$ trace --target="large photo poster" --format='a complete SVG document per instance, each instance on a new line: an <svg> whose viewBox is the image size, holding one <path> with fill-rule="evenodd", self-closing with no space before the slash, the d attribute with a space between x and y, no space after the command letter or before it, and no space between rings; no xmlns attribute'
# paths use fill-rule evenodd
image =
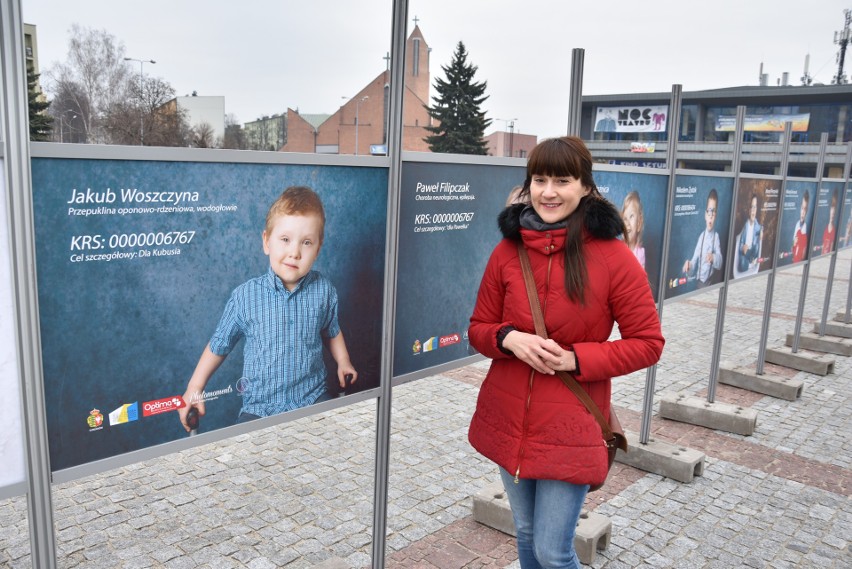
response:
<svg viewBox="0 0 852 569"><path fill-rule="evenodd" d="M659 302L659 287L666 216L668 180L668 175L640 173L621 171L595 170L594 175L596 183L601 193L616 206L621 213L627 232L624 240L646 271L655 301Z"/></svg>
<svg viewBox="0 0 852 569"><path fill-rule="evenodd" d="M506 205L513 188L524 184L525 167L404 162L402 170L400 213L398 276L395 328L394 375L396 377L460 359L475 354L468 341L467 332L481 278L491 252L502 237L497 227L497 216Z"/></svg>
<svg viewBox="0 0 852 569"><path fill-rule="evenodd" d="M0 495L4 494L2 489L24 482L26 478L23 445L22 401L20 395L20 378L16 352L18 344L12 316L14 312L11 266L11 253L9 233L5 176L0 176L0 315L0 393L0 407L3 411L0 415ZM4 161L0 158L0 173L4 172Z"/></svg>
<svg viewBox="0 0 852 569"><path fill-rule="evenodd" d="M665 283L665 298L670 299L691 292L713 286L723 282L726 269L730 261L727 257L728 236L730 226L733 190L733 178L720 176L705 176L685 174L677 174L673 211L669 212L669 221L672 225L671 238Z"/></svg>
<svg viewBox="0 0 852 569"><path fill-rule="evenodd" d="M844 183L837 181L823 181L819 187L818 196L814 220L814 238L811 242L811 257L814 258L832 253L837 245L837 239L841 198L842 200Z"/></svg>
<svg viewBox="0 0 852 569"><path fill-rule="evenodd" d="M817 186L816 181L788 179L786 185L784 202L781 214L779 247L777 263L778 268L789 266L804 261L808 258L809 243L812 239L812 221L814 216Z"/></svg>
<svg viewBox="0 0 852 569"><path fill-rule="evenodd" d="M189 436L179 419L189 406L204 405L198 432L234 425L242 417L273 415L347 392L339 387L340 339L344 340L356 381L349 391L379 386L387 191L386 169L324 166L63 159L41 158L32 161L40 313L51 468L56 471ZM190 380L211 354L216 365L203 388L191 389ZM279 202L283 190L294 185L311 189L293 196Z"/></svg>
<svg viewBox="0 0 852 569"><path fill-rule="evenodd" d="M838 249L844 249L852 246L852 184L847 184L843 193L843 201L841 219L839 226L841 232L838 241Z"/></svg>
<svg viewBox="0 0 852 569"><path fill-rule="evenodd" d="M780 179L770 179L741 177L738 184L734 214L734 251L731 265L731 278L737 279L773 269L775 256L774 252L780 207Z"/></svg>

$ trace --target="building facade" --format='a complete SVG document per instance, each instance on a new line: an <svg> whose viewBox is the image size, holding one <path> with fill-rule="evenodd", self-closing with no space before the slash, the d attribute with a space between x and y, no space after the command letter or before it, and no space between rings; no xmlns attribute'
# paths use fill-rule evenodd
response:
<svg viewBox="0 0 852 569"><path fill-rule="evenodd" d="M315 115L301 115L298 110L288 109L286 116L286 140L280 150L286 152L297 152L343 154L387 154L387 145L390 80L390 69L385 69L336 111L319 124L311 120ZM429 148L423 139L429 134L424 127L433 124L425 108L429 103L430 75L429 69L430 50L418 26L416 26L407 40L403 104L403 150L429 152Z"/></svg>
<svg viewBox="0 0 852 569"><path fill-rule="evenodd" d="M512 131L495 131L485 137L484 139L488 145L487 154L490 156L512 157L525 158L537 143L537 136L533 135L519 133Z"/></svg>
<svg viewBox="0 0 852 569"><path fill-rule="evenodd" d="M247 149L253 150L276 151L285 145L287 141L287 113L281 115L275 114L270 117L263 117L253 122L245 123L243 127L246 140Z"/></svg>
<svg viewBox="0 0 852 569"><path fill-rule="evenodd" d="M828 143L835 150L825 172L837 173L844 163L846 145L852 141L852 85L816 85L812 86L767 86L726 88L682 93L681 117L678 126L678 167L711 170L724 170L730 168L730 158L722 147L729 147L734 138L737 106L745 105L744 142L748 145L766 145L764 150L743 157L743 172L777 174L773 170L781 160L775 155L787 121L792 122L792 143L802 153L791 158L789 174L799 176L813 176L816 164L814 150L824 132L828 134ZM584 96L582 100L581 135L589 144L596 158L613 163L663 167L665 160L665 148L669 129L675 127L668 121L670 93Z"/></svg>

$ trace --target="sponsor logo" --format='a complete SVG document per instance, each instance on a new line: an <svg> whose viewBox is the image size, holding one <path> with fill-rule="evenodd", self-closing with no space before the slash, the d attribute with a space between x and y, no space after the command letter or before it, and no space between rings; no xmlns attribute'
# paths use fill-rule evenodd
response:
<svg viewBox="0 0 852 569"><path fill-rule="evenodd" d="M230 384L225 388L212 391L197 392L191 395L189 404L194 404L200 402L205 402L217 399L221 396L233 393L234 389Z"/></svg>
<svg viewBox="0 0 852 569"><path fill-rule="evenodd" d="M146 402L142 404L143 417L154 415L166 412L173 411L186 406L186 404L181 397L177 396L170 397Z"/></svg>
<svg viewBox="0 0 852 569"><path fill-rule="evenodd" d="M243 396L250 388L250 384L249 379L245 377L241 377L235 384L236 390L239 396Z"/></svg>
<svg viewBox="0 0 852 569"><path fill-rule="evenodd" d="M419 339L415 339L412 346L412 355L416 355L420 354L422 349L422 345Z"/></svg>
<svg viewBox="0 0 852 569"><path fill-rule="evenodd" d="M91 431L103 429L104 415L97 409L92 409L89 414L87 418L87 423Z"/></svg>
<svg viewBox="0 0 852 569"><path fill-rule="evenodd" d="M423 353L435 350L438 348L437 337L431 337L423 343Z"/></svg>
<svg viewBox="0 0 852 569"><path fill-rule="evenodd" d="M138 402L133 402L135 403L121 405L120 407L109 413L109 422L111 426L130 422L138 420L139 415L138 410Z"/></svg>
<svg viewBox="0 0 852 569"><path fill-rule="evenodd" d="M439 347L445 347L454 344L460 343L461 339L458 333L453 333L455 334L446 335L439 338Z"/></svg>

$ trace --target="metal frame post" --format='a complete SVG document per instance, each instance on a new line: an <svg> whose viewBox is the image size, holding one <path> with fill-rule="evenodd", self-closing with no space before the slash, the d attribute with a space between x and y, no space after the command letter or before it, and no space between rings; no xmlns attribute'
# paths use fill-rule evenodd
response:
<svg viewBox="0 0 852 569"><path fill-rule="evenodd" d="M18 343L17 348L23 406L25 457L27 472L27 495L32 567L52 569L57 566L51 487L51 483L39 324L30 165L27 90L21 0L9 0L0 4L0 96L6 97L0 108L0 128L4 137L5 170L9 218L12 272L12 290L16 303L13 316Z"/></svg>
<svg viewBox="0 0 852 569"><path fill-rule="evenodd" d="M569 114L567 130L567 135L572 136L580 136L581 126L582 90L583 77L584 57L585 50L581 48L574 48L572 51L572 58L569 103Z"/></svg>
<svg viewBox="0 0 852 569"><path fill-rule="evenodd" d="M827 323L828 314L830 307L830 303L837 258L837 245L840 234L836 225L835 238L832 246L832 250L829 271L827 277L826 289L822 313L817 334L821 337L825 336ZM844 181L848 178L852 156L852 145L849 145L844 166L843 177ZM835 221L839 223L843 209L842 202L838 205L835 214L837 218ZM844 190L842 198L845 197L845 183Z"/></svg>
<svg viewBox="0 0 852 569"><path fill-rule="evenodd" d="M673 212L676 183L676 161L680 119L682 108L682 86L675 83L672 87L669 114L669 124L675 125L669 129L666 162L667 169L669 173L666 212ZM647 369L645 388L643 398L643 407L639 435L639 442L646 445L650 439L650 427L653 408L657 363ZM664 298L664 291L662 286L668 269L668 253L671 237L671 220L667 220L664 231L660 272L658 276L658 291L660 296L658 304L658 318L662 321Z"/></svg>
<svg viewBox="0 0 852 569"><path fill-rule="evenodd" d="M716 390L718 383L722 339L724 330L725 309L730 273L726 267L722 285L719 290L716 313L716 319L713 348L711 358L710 374L708 384L707 401L712 404L715 400ZM736 121L736 131L732 163L732 170L734 174L733 184L732 205L729 220L728 246L726 252L728 262L730 265L734 246L735 229L734 225L736 198L740 173L744 126L746 107L740 104L737 108Z"/></svg>

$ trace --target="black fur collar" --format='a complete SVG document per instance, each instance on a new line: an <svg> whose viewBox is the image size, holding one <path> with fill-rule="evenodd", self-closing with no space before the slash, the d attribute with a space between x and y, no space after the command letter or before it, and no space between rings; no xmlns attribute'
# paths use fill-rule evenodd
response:
<svg viewBox="0 0 852 569"><path fill-rule="evenodd" d="M623 223L618 211L607 199L587 197L591 200L585 212L585 229L591 235L598 238L609 239L616 238L622 233ZM501 211L498 217L498 225L504 237L513 240L520 240L520 213L528 205L524 204L513 204Z"/></svg>

